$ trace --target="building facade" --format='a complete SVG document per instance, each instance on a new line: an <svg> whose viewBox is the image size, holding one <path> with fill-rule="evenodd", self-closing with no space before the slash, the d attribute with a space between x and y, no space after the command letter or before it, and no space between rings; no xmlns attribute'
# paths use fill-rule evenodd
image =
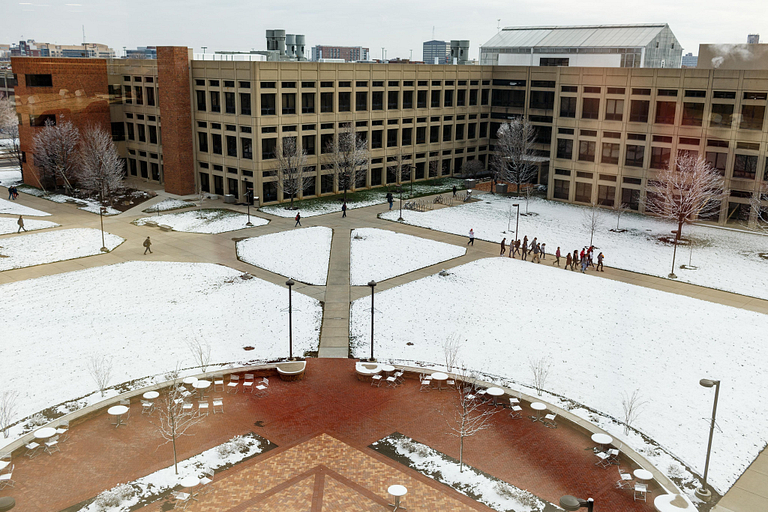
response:
<svg viewBox="0 0 768 512"><path fill-rule="evenodd" d="M423 61L427 64L436 64L441 65L450 64L451 47L449 43L445 41L435 40L431 40L423 43Z"/></svg>
<svg viewBox="0 0 768 512"><path fill-rule="evenodd" d="M396 156L411 167L406 182L460 174L463 163L476 158L486 167L493 153L494 135L501 123L524 115L538 131L534 158L549 198L580 204L597 203L607 207L623 204L642 213L647 190L653 187L656 174L682 152L700 154L723 174L728 196L717 214L705 220L722 223L742 221L749 215L749 201L767 180L768 129L765 118L768 90L768 71L745 70L473 66L428 66L409 64L346 64L297 62L194 61L188 48L158 47L158 60L101 60L101 68L88 75L100 85L81 89L77 60L23 58L12 60L19 82L16 92L23 125L22 150L31 153L30 136L44 115L99 114L112 131L131 175L165 184L166 191L179 195L198 193L231 194L242 200L249 189L265 204L284 201L275 156L286 138L293 138L308 155L307 167L313 177L298 196L313 197L339 193L326 147L349 125L367 142L372 156L367 174L353 185L357 189L398 183L398 177L387 168ZM34 185L32 176L25 171L25 180ZM51 73L48 79L29 75Z"/></svg>
<svg viewBox="0 0 768 512"><path fill-rule="evenodd" d="M33 40L19 41L18 45L11 45L10 50L11 56L32 56L62 58L98 58L105 59L114 58L115 54L114 50L103 44L97 43L85 43L74 45L62 45L47 43L40 43Z"/></svg>
<svg viewBox="0 0 768 512"><path fill-rule="evenodd" d="M334 46L318 45L311 48L311 60L315 62L325 59L342 59L346 62L368 61L370 58L370 53L369 48L358 46L351 47L347 46Z"/></svg>

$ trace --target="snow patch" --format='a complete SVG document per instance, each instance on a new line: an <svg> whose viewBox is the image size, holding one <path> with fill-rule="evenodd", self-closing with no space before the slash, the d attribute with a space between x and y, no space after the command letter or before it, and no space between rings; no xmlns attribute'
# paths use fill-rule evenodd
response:
<svg viewBox="0 0 768 512"><path fill-rule="evenodd" d="M17 199L16 201L0 199L0 214L34 216L49 216L52 214L23 205Z"/></svg>
<svg viewBox="0 0 768 512"><path fill-rule="evenodd" d="M101 254L102 240L102 232L97 229L78 228L17 236L3 239L0 249L0 271L91 256ZM104 233L104 242L110 251L125 241L122 237L108 233Z"/></svg>
<svg viewBox="0 0 768 512"><path fill-rule="evenodd" d="M247 229L248 216L228 209L201 209L192 211L170 214L161 216L159 223L172 227L174 231L208 234L215 234L243 229ZM134 225L142 226L149 222L158 222L158 217L146 217L135 220ZM268 221L259 217L251 216L251 223L255 226L267 225Z"/></svg>

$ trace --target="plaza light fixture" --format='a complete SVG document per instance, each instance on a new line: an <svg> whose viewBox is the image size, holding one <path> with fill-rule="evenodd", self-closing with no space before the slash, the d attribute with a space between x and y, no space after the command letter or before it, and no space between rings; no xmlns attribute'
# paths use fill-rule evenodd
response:
<svg viewBox="0 0 768 512"><path fill-rule="evenodd" d="M290 279L284 283L288 286L289 292L289 306L288 310L289 314L289 360L293 360L292 349L292 286L296 283L292 279L288 278Z"/></svg>
<svg viewBox="0 0 768 512"><path fill-rule="evenodd" d="M516 225L516 227L514 235L514 240L517 240L519 223L520 208L520 204L518 202L517 204L513 204L512 206L517 208Z"/></svg>
<svg viewBox="0 0 768 512"><path fill-rule="evenodd" d="M371 347L370 360L371 362L375 360L374 357L374 289L377 284L373 279L367 284L371 289L371 336L370 349Z"/></svg>
<svg viewBox="0 0 768 512"><path fill-rule="evenodd" d="M588 512L593 512L594 499L590 498L585 500L569 495L567 495L560 498L560 505L564 510L569 511L576 511L583 507L586 507Z"/></svg>
<svg viewBox="0 0 768 512"><path fill-rule="evenodd" d="M715 387L715 394L710 429L708 445L704 471L702 487L695 490L695 495L703 501L710 501L712 496L711 491L707 487L707 483L708 467L710 459L711 448L715 423L719 391L720 380L700 379L700 385L708 388Z"/></svg>
<svg viewBox="0 0 768 512"><path fill-rule="evenodd" d="M252 201L253 193L253 189L248 188L245 195L247 210L247 220L248 218L246 225L248 227L252 227L253 225L251 221L250 214L250 204Z"/></svg>

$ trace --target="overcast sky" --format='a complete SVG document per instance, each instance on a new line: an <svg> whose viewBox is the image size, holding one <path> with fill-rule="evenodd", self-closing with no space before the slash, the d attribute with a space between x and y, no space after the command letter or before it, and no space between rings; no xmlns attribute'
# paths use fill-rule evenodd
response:
<svg viewBox="0 0 768 512"><path fill-rule="evenodd" d="M668 23L686 52L698 54L698 43L746 43L747 33L762 33L762 42L768 43L768 0L648 0L629 2L618 0L446 0L438 1L390 0L368 1L349 0L293 1L235 0L117 0L92 2L44 0L30 2L0 1L4 5L2 38L5 43L26 39L63 44L80 44L83 40L83 24L87 41L108 44L122 55L122 48L153 45L183 45L200 52L204 44L208 51L266 49L265 29L284 29L289 33L306 35L307 54L314 44L370 47L372 58L379 58L384 46L388 58L399 57L421 59L423 42L433 38L442 40L469 39L471 44L470 57L477 58L478 48L497 32L497 25L511 26L658 23Z"/></svg>

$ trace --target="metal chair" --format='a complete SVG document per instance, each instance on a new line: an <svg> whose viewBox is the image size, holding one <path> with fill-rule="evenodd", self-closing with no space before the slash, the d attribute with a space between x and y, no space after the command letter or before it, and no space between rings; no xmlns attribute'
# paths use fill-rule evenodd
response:
<svg viewBox="0 0 768 512"><path fill-rule="evenodd" d="M431 390L431 376L427 374L420 374L420 392L424 392L425 391L427 392Z"/></svg>
<svg viewBox="0 0 768 512"><path fill-rule="evenodd" d="M595 463L595 465L603 468L607 468L611 465L610 460L610 456L605 452L597 452L596 455L597 456L599 460Z"/></svg>
<svg viewBox="0 0 768 512"><path fill-rule="evenodd" d="M147 400L143 400L141 401L142 407L142 414L146 414L151 415L154 410L154 402Z"/></svg>
<svg viewBox="0 0 768 512"><path fill-rule="evenodd" d="M59 437L60 442L66 441L69 437L69 420L61 420L58 425L56 429L56 433Z"/></svg>
<svg viewBox="0 0 768 512"><path fill-rule="evenodd" d="M202 416L204 413L207 417L209 413L209 404L207 400L199 400L198 403L198 408L197 412L198 416Z"/></svg>
<svg viewBox="0 0 768 512"><path fill-rule="evenodd" d="M260 383L254 387L254 391L257 397L263 397L267 395L269 386L269 381L268 377L263 377L261 383Z"/></svg>
<svg viewBox="0 0 768 512"><path fill-rule="evenodd" d="M31 459L35 457L38 453L41 447L41 445L34 441L32 441L24 446L28 450L25 452L25 456Z"/></svg>
<svg viewBox="0 0 768 512"><path fill-rule="evenodd" d="M190 415L194 414L193 409L193 405L191 402L185 401L182 404L182 414L190 414Z"/></svg>
<svg viewBox="0 0 768 512"><path fill-rule="evenodd" d="M613 449L609 449L607 452L609 456L609 462L612 464L618 465L619 463L620 450L615 448Z"/></svg>
<svg viewBox="0 0 768 512"><path fill-rule="evenodd" d="M620 478L616 483L616 487L620 489L629 489L633 486L631 473L627 473L623 471L619 466L617 468Z"/></svg>
<svg viewBox="0 0 768 512"><path fill-rule="evenodd" d="M514 419L520 419L523 417L522 410L523 410L521 406L517 405L512 405L511 408L510 417Z"/></svg>
<svg viewBox="0 0 768 512"><path fill-rule="evenodd" d="M404 372L402 371L395 371L394 376L398 385L404 384Z"/></svg>
<svg viewBox="0 0 768 512"><path fill-rule="evenodd" d="M179 508L179 505L184 505L180 508L185 509L192 499L192 494L178 491L172 491L171 495L174 500L174 509Z"/></svg>
<svg viewBox="0 0 768 512"><path fill-rule="evenodd" d="M204 472L204 476L200 480L201 487L200 490L200 494L205 494L211 490L211 484L214 478L214 470L209 468Z"/></svg>
<svg viewBox="0 0 768 512"><path fill-rule="evenodd" d="M552 413L549 414L546 414L543 421L544 425L549 428L557 428L557 425L555 420L558 414Z"/></svg>
<svg viewBox="0 0 768 512"><path fill-rule="evenodd" d="M214 396L212 401L213 409L213 413L216 414L218 408L218 412L222 413L224 412L223 407L223 401L222 397L216 396Z"/></svg>
<svg viewBox="0 0 768 512"><path fill-rule="evenodd" d="M54 453L52 452L60 451L59 442L59 436L55 436L50 439L44 443L45 446L44 451L50 455Z"/></svg>
<svg viewBox="0 0 768 512"><path fill-rule="evenodd" d="M12 478L13 471L16 465L11 465L10 470L6 473L0 474L0 489L7 487L15 487L15 482Z"/></svg>
<svg viewBox="0 0 768 512"><path fill-rule="evenodd" d="M647 488L647 484L639 483L635 483L634 490L634 500L637 501L637 500L646 501L646 496L648 491Z"/></svg>
<svg viewBox="0 0 768 512"><path fill-rule="evenodd" d="M382 376L380 375L374 375L372 376L371 385L373 387L380 387L380 386L382 382Z"/></svg>
<svg viewBox="0 0 768 512"><path fill-rule="evenodd" d="M255 384L254 375L252 374L245 374L244 379L242 386L243 386L243 391L250 390L252 393L254 389L254 382Z"/></svg>
<svg viewBox="0 0 768 512"><path fill-rule="evenodd" d="M214 379L213 384L213 388L214 392L223 392L224 390L224 381L223 376L215 376Z"/></svg>
<svg viewBox="0 0 768 512"><path fill-rule="evenodd" d="M239 381L239 377L238 375L230 374L229 381L227 384L227 393L234 391L234 393L237 393L238 389Z"/></svg>
<svg viewBox="0 0 768 512"><path fill-rule="evenodd" d="M388 387L397 387L398 383L397 378L394 376L390 376L386 378L386 381L388 385Z"/></svg>

